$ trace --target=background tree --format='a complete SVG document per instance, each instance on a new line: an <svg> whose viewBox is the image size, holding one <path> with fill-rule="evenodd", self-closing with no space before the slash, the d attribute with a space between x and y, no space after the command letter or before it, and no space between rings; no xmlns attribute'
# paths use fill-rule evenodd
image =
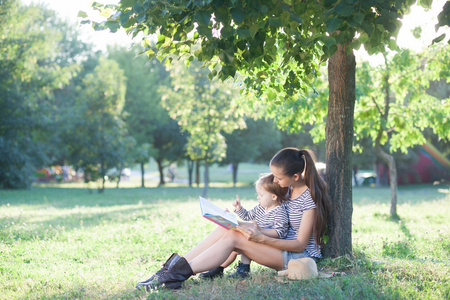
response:
<svg viewBox="0 0 450 300"><path fill-rule="evenodd" d="M450 107L447 102L427 94L430 85L430 81L442 78L442 72L446 72L450 66L446 61L450 58L450 52L447 46L432 46L423 53L415 54L408 50L398 52L391 59L384 53L385 63L377 67L372 67L367 63L363 63L358 72L359 82L358 86L360 95L356 111L357 120L355 124L357 136L370 136L374 142L374 151L378 158L388 165L391 191L391 206L390 213L393 218L398 218L397 211L397 183L398 179L395 158L391 153L399 149L404 153L408 153L408 148L425 144L426 140L422 133L428 126L441 138L449 140L450 134L447 129L450 125L448 118L450 114ZM389 142L390 148L386 151L381 147Z"/></svg>
<svg viewBox="0 0 450 300"><path fill-rule="evenodd" d="M125 138L127 134L124 122L120 118L124 102L125 90L125 79L122 71L116 62L100 57L99 63L92 73L86 75L82 81L83 85L79 87L82 91L77 100L79 117L77 117L78 121L73 123L73 133L79 142L79 147L72 149L77 155L71 155L72 159L77 159L71 162L74 165L84 169L85 177L85 181L90 181L101 180L101 186L98 191L103 193L107 172L113 168L120 169L121 165L126 161L130 154L125 150L129 148L124 144L131 142Z"/></svg>
<svg viewBox="0 0 450 300"><path fill-rule="evenodd" d="M415 1L379 0L365 1L255 1L210 1L192 4L189 0L179 1L176 6L163 0L150 3L142 3L136 0L121 0L118 5L102 6L95 2L94 7L104 10L109 17L107 22L93 23L96 29L111 28L114 32L121 26L135 36L143 31L146 35L157 34L156 45L148 38L143 39L144 51L151 57L157 56L162 59L171 55L192 61L196 56L200 61L211 62L212 75L224 79L237 76L239 71L244 77L243 82L248 89L254 90L260 99L276 106L285 103L290 107L309 103L301 100L313 84L314 77L319 75L319 64L329 58L328 64L329 96L326 129L327 151L327 181L333 207L329 222L329 241L325 249L326 256L336 256L351 252L352 186L351 188L353 125L355 94L355 58L351 49L358 49L362 43L369 53L384 51L385 45L395 46L395 39L401 24L400 19ZM429 6L431 1L419 1L421 5ZM301 115L295 124L304 123Z"/></svg>
<svg viewBox="0 0 450 300"><path fill-rule="evenodd" d="M205 164L204 182L205 184L203 194L206 198L209 181L208 174L208 163L222 160L226 154L226 147L225 140L221 132L230 132L244 125L242 118L236 115L236 111L233 98L238 97L238 91L230 83L228 84L215 80L211 81L207 78L209 71L201 66L199 62L192 62L189 68L181 64L175 65L171 72L173 89L166 89L163 98L163 104L169 112L169 115L179 123L182 129L188 132L189 136L187 140L187 152L192 159L202 159Z"/></svg>
<svg viewBox="0 0 450 300"><path fill-rule="evenodd" d="M256 120L249 118L245 119L245 128L235 130L230 133L222 133L225 138L227 147L226 152L226 157L219 163L222 165L226 165L230 164L232 167L232 176L233 186L236 186L237 180L238 168L239 164L243 162L258 161L258 158L266 163L280 148L281 136L280 130L276 128L271 120L266 120L262 119ZM269 156L264 154L269 153Z"/></svg>
<svg viewBox="0 0 450 300"><path fill-rule="evenodd" d="M146 144L151 145L147 152L140 151L139 159L135 162L140 164L141 168L141 184L144 188L144 166L148 162L150 157L153 157L157 163L160 176L160 181L159 185L165 185L164 174L164 168L171 163L183 155L185 139L181 134L179 126L170 118L166 109L162 107L160 88L165 85L170 85L170 79L164 65L157 60L148 61L144 56L139 56L135 49L127 49L115 47L108 49L108 57L118 62L126 78L126 98L123 115L129 131L135 139L139 148ZM146 153L146 158L142 155Z"/></svg>
<svg viewBox="0 0 450 300"><path fill-rule="evenodd" d="M67 83L76 69L75 62L61 66L55 59L59 50L58 41L62 36L57 26L62 23L56 18L55 13L38 5L24 6L16 1L2 1L0 7L0 46L2 50L0 56L0 188L28 188L32 181L32 176L36 169L49 162L47 149L54 125L52 117L55 113L51 100L51 92Z"/></svg>

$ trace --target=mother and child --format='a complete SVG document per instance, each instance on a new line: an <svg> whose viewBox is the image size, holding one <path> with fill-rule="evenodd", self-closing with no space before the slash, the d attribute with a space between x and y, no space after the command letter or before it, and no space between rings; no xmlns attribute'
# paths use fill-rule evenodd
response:
<svg viewBox="0 0 450 300"><path fill-rule="evenodd" d="M249 271L250 260L278 271L286 270L290 260L300 258L309 257L315 260L322 257L321 248L324 243L323 237L326 230L327 219L331 206L325 183L317 171L314 154L309 150L300 150L292 147L282 149L274 155L270 162L271 175L260 178L256 185L258 196L259 205L250 211L252 214L247 219L253 219L257 222L241 222L236 230L228 230L219 226L189 252L182 257L174 252L155 274L145 281L139 282L136 287L152 288L162 286L172 289L180 289L183 282L195 274L202 273L199 277L214 277L223 274L223 268L229 265L235 258L237 254L241 254L241 261L244 266L238 265L237 275L245 276ZM239 197L233 204L235 208L235 212L242 217L247 217L246 211L241 207ZM266 212L281 212L279 216L264 216ZM286 218L283 214L283 210L287 216L288 228L284 232ZM287 193L288 199L283 198Z"/></svg>

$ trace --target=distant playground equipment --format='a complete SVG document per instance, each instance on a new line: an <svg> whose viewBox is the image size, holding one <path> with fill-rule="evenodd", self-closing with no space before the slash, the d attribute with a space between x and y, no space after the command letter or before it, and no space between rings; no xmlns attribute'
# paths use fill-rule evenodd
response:
<svg viewBox="0 0 450 300"><path fill-rule="evenodd" d="M68 182L77 181L78 179L77 173L73 169L72 167L64 165L63 166L57 165L56 166L46 167L37 170L34 175L36 182L49 182L53 181L58 182Z"/></svg>
<svg viewBox="0 0 450 300"><path fill-rule="evenodd" d="M401 184L428 183L439 181L450 181L450 160L446 156L430 143L426 143L419 148L418 155L418 160L410 165L408 169L404 172L398 174L398 183Z"/></svg>
<svg viewBox="0 0 450 300"><path fill-rule="evenodd" d="M430 143L426 143L420 147L419 151L417 151L418 159L413 163L409 165L406 169L398 170L398 185L407 184L432 183L434 182L450 181L450 161L446 156ZM375 171L368 170L353 170L352 185L365 186L375 186L376 182L377 174ZM379 176L384 176L386 184L388 184L389 169L384 164L377 165ZM325 179L326 169L325 163L317 162L316 167L320 175ZM354 173L356 171L356 177Z"/></svg>

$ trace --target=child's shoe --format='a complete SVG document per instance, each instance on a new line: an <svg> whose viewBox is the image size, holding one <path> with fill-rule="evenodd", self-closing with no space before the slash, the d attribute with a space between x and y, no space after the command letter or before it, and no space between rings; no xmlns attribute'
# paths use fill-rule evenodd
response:
<svg viewBox="0 0 450 300"><path fill-rule="evenodd" d="M250 264L244 264L240 262L239 263L237 266L237 268L236 272L230 275L227 276L230 278L246 278L250 276Z"/></svg>

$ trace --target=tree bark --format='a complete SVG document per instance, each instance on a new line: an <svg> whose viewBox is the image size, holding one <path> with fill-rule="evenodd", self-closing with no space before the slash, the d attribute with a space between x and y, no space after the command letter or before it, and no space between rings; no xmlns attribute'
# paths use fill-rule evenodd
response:
<svg viewBox="0 0 450 300"><path fill-rule="evenodd" d="M332 205L331 213L328 219L328 241L324 249L324 255L327 257L336 257L342 255L352 253L352 214L353 210L352 205L352 154L354 107L355 103L355 69L356 65L354 53L346 54L344 45L339 45L337 51L329 60L328 66L329 86L329 96L328 113L326 125L326 143L327 147L326 162L327 167L326 172L326 178L330 198Z"/></svg>
<svg viewBox="0 0 450 300"><path fill-rule="evenodd" d="M374 148L374 153L388 165L389 171L389 176L391 195L391 206L390 213L392 218L398 218L396 206L397 204L397 174L396 163L394 157L383 151L381 147L379 139L377 138L375 147Z"/></svg>
<svg viewBox="0 0 450 300"><path fill-rule="evenodd" d="M205 158L205 162L204 179L204 187L202 195L202 197L206 198L207 196L208 189L209 183L209 167L208 162Z"/></svg>
<svg viewBox="0 0 450 300"><path fill-rule="evenodd" d="M194 162L193 160L189 160L187 161L188 169L188 181L189 187L192 187L193 172L194 166Z"/></svg>
<svg viewBox="0 0 450 300"><path fill-rule="evenodd" d="M196 174L195 172L196 177L195 179L197 187L199 187L200 181L200 161L198 160L196 160Z"/></svg>
<svg viewBox="0 0 450 300"><path fill-rule="evenodd" d="M233 186L236 187L237 179L238 163L232 163L233 182Z"/></svg>
<svg viewBox="0 0 450 300"><path fill-rule="evenodd" d="M163 186L165 185L164 174L164 169L162 161L156 160L157 163L160 176L160 181L159 186Z"/></svg>
<svg viewBox="0 0 450 300"><path fill-rule="evenodd" d="M145 188L145 179L144 181L145 175L144 177L145 172L144 167L144 163L141 162L140 164L141 170L141 187L144 188Z"/></svg>

